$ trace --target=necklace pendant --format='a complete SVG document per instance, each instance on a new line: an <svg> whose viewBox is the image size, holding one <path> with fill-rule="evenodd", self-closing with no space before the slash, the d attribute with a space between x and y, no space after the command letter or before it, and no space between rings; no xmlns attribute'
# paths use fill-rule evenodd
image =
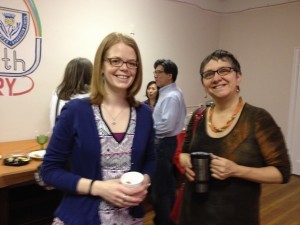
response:
<svg viewBox="0 0 300 225"><path fill-rule="evenodd" d="M114 121L113 120L112 125L116 125L116 122Z"/></svg>

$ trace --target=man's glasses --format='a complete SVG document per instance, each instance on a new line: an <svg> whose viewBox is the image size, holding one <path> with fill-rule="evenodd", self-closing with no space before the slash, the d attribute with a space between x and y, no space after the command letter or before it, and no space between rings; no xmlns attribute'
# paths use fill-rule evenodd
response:
<svg viewBox="0 0 300 225"><path fill-rule="evenodd" d="M202 78L207 79L212 79L215 75L216 71L218 74L218 75L223 76L227 75L234 69L231 67L222 67L217 70L213 71L214 70L209 70L205 72L201 73Z"/></svg>
<svg viewBox="0 0 300 225"><path fill-rule="evenodd" d="M116 67L120 67L125 63L127 67L128 68L133 69L138 68L138 62L134 60L124 61L122 59L118 58L107 58L105 59L109 62L111 66Z"/></svg>
<svg viewBox="0 0 300 225"><path fill-rule="evenodd" d="M152 72L154 73L152 74L157 75L165 72L160 70L156 70Z"/></svg>

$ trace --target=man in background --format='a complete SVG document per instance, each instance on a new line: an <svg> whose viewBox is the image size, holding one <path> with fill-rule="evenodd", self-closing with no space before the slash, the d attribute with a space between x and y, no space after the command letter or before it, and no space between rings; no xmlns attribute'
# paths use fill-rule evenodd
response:
<svg viewBox="0 0 300 225"><path fill-rule="evenodd" d="M173 61L164 59L158 59L154 64L154 76L156 83L159 88L159 98L154 109L153 115L156 134L155 141L155 146L157 157L156 171L152 183L152 198L155 214L154 221L155 225L171 225L170 214L176 195L176 182L173 163L172 162L177 146L177 135L181 132L184 127L184 121L186 114L186 107L182 91L177 86L175 82L177 78L178 70L177 66Z"/></svg>

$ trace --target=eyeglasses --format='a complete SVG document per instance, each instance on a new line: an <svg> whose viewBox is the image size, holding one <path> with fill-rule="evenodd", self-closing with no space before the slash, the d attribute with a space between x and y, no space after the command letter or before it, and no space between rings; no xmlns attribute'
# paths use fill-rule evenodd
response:
<svg viewBox="0 0 300 225"><path fill-rule="evenodd" d="M108 58L104 59L107 60L110 64L111 66L116 67L120 67L125 63L127 67L128 68L133 69L138 68L138 62L134 60L124 61L122 59L118 58Z"/></svg>
<svg viewBox="0 0 300 225"><path fill-rule="evenodd" d="M202 78L207 79L212 79L215 75L216 71L218 74L218 75L223 76L227 75L234 69L231 67L222 67L217 70L213 71L214 70L209 70L205 72L201 73Z"/></svg>
<svg viewBox="0 0 300 225"><path fill-rule="evenodd" d="M152 74L156 75L160 74L165 72L166 71L156 70L152 72L154 73Z"/></svg>

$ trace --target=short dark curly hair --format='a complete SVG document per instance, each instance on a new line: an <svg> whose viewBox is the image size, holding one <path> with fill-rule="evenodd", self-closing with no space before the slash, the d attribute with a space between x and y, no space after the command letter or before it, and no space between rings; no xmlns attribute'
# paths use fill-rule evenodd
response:
<svg viewBox="0 0 300 225"><path fill-rule="evenodd" d="M230 63L233 70L239 73L241 73L241 69L240 64L236 58L235 58L233 54L225 50L219 49L218 49L206 57L202 62L200 66L200 73L201 75L204 71L204 68L210 60L218 60L227 61Z"/></svg>

